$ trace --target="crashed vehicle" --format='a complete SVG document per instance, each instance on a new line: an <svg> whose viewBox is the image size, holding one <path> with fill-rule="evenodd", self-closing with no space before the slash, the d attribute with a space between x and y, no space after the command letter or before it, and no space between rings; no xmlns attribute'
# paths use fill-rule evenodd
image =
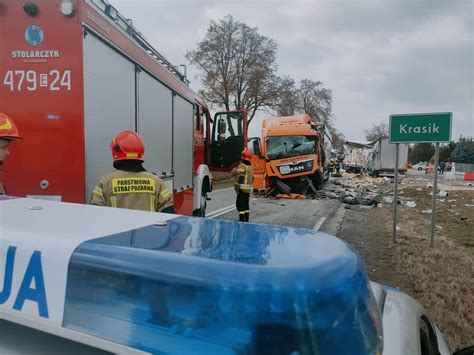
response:
<svg viewBox="0 0 474 355"><path fill-rule="evenodd" d="M343 162L343 168L346 172L353 173L361 173L364 167L364 164L372 149L372 146L368 144L349 141L346 141L344 145L345 156Z"/></svg>
<svg viewBox="0 0 474 355"><path fill-rule="evenodd" d="M323 124L315 124L309 115L302 115L267 118L262 123L262 133L261 138L249 138L248 147L254 154L251 161L254 172L253 190L270 190L274 192L288 194L293 193L305 195L315 195L322 188L324 181L329 178L329 172L327 168L331 146L331 140Z"/></svg>
<svg viewBox="0 0 474 355"><path fill-rule="evenodd" d="M2 284L0 296L0 353L95 354L121 353L126 354L162 353L178 354L451 354L447 343L424 309L410 297L395 289L369 281L360 257L349 245L335 237L308 229L235 222L23 198L0 198L0 245ZM83 224L83 220L97 220L100 215L100 223Z"/></svg>

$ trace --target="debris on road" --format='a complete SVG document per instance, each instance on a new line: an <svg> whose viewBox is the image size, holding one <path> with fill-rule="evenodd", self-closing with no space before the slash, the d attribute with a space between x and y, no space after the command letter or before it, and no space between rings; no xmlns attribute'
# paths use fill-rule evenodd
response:
<svg viewBox="0 0 474 355"><path fill-rule="evenodd" d="M275 198L286 199L306 199L306 196L305 196L301 194L291 193L289 194L279 194L275 195Z"/></svg>
<svg viewBox="0 0 474 355"><path fill-rule="evenodd" d="M439 197L444 197L448 196L448 192L447 191L443 191L441 190L438 194Z"/></svg>

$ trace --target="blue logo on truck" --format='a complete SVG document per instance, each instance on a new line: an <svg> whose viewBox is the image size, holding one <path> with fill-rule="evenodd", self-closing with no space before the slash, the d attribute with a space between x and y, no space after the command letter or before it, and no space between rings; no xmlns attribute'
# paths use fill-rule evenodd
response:
<svg viewBox="0 0 474 355"><path fill-rule="evenodd" d="M25 39L30 45L35 46L40 45L43 41L44 37L44 33L41 27L37 25L31 25L26 29L25 34Z"/></svg>
<svg viewBox="0 0 474 355"><path fill-rule="evenodd" d="M36 250L35 250L31 256L13 305L13 309L21 311L24 305L25 301L29 300L38 304L39 317L49 318L46 296L41 260L41 252ZM3 286L0 292L0 305L5 303L12 295L12 284L14 272L16 248L15 246L9 246L7 252L4 271Z"/></svg>

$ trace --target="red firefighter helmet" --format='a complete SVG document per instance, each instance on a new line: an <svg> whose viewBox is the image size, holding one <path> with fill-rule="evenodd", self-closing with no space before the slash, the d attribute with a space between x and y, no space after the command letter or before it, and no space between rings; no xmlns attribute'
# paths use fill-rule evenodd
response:
<svg viewBox="0 0 474 355"><path fill-rule="evenodd" d="M136 132L130 131L122 131L111 141L110 145L114 161L123 160L144 160L144 152L145 150L143 142L140 136Z"/></svg>
<svg viewBox="0 0 474 355"><path fill-rule="evenodd" d="M250 160L252 156L252 154L249 149L245 149L242 151L241 158L243 160Z"/></svg>
<svg viewBox="0 0 474 355"><path fill-rule="evenodd" d="M0 114L0 138L9 140L20 139L22 138L19 134L18 130L13 122L10 117L5 114L1 113Z"/></svg>

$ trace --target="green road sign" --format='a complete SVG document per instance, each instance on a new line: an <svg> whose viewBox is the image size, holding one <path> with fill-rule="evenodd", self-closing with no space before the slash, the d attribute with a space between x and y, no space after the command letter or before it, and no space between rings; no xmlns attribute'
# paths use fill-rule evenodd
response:
<svg viewBox="0 0 474 355"><path fill-rule="evenodd" d="M390 143L432 142L449 142L451 137L452 113L427 113L425 114L404 114L390 115L389 129L390 129L389 139Z"/></svg>

